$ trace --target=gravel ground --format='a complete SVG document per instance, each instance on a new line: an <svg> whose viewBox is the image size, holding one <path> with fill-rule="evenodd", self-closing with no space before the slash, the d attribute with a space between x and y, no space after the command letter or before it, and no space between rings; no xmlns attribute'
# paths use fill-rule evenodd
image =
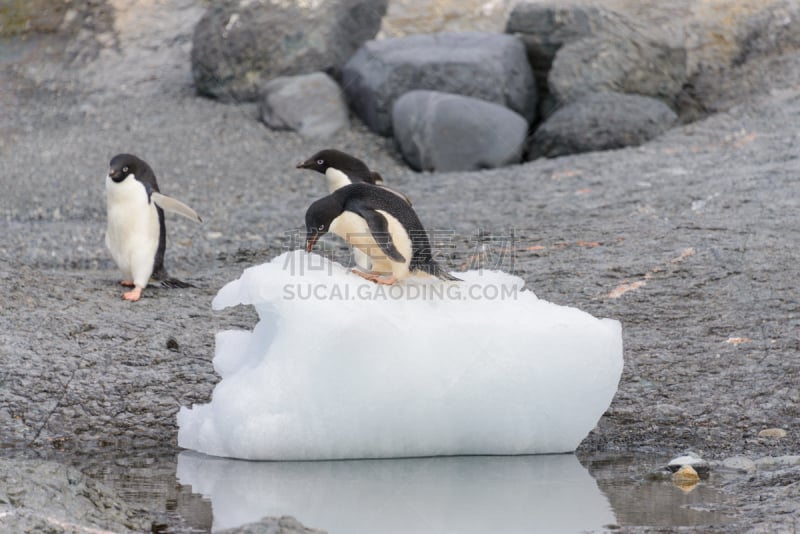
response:
<svg viewBox="0 0 800 534"><path fill-rule="evenodd" d="M798 124L800 120L800 54L760 59L722 74L713 89L724 95L725 109L705 119L675 129L642 147L562 158L478 173L416 174L404 168L390 142L369 133L357 123L341 137L323 144L264 128L253 106L224 105L194 96L187 66L191 27L203 11L200 2L173 0L147 25L117 25L106 33L82 29L66 45L55 36L4 41L0 79L0 342L0 443L7 457L32 456L80 464L99 478L108 474L97 458L157 457L155 471L174 473L177 408L207 400L217 379L211 364L214 332L227 328L251 328L257 319L250 309L212 313L209 302L224 283L291 246L308 204L324 192L320 177L294 169L294 164L327 144L357 154L385 176L388 183L410 195L426 227L452 233L452 268L474 263L479 243L489 245L488 262L520 274L539 297L622 321L626 368L611 408L579 449L579 454L655 453L670 457L692 449L713 462L740 455L753 459L800 454L800 297L797 290L800 231ZM196 289L147 289L138 304L121 301L118 275L103 244L105 221L104 176L110 157L124 151L140 155L154 167L163 192L187 202L204 217L201 225L170 217L166 265L172 274L196 284ZM736 520L711 532L797 532L800 522L800 464L761 462L757 471L725 480L726 502L718 506ZM758 437L769 427L787 430L784 438ZM134 2L117 1L112 4L133 9Z"/></svg>

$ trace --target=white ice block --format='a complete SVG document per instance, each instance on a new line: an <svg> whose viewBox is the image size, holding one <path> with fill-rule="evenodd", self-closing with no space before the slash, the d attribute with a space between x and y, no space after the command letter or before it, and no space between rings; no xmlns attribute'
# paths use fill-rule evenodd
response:
<svg viewBox="0 0 800 534"><path fill-rule="evenodd" d="M180 408L178 445L212 455L246 459L289 460L404 457L479 454L529 454L573 451L608 407L616 391L623 365L621 327L616 320L598 319L582 311L540 300L515 276L501 272L479 271L455 273L463 282L444 282L430 278L407 279L392 287L376 285L315 254L293 250L262 265L246 269L241 278L226 285L212 302L215 310L240 304L254 305L261 319L252 332L231 331L218 333L214 365L221 378L209 404Z"/></svg>

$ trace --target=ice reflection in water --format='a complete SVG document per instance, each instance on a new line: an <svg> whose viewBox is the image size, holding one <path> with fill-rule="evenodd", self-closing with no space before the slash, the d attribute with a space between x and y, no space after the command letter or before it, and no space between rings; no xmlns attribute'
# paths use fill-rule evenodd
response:
<svg viewBox="0 0 800 534"><path fill-rule="evenodd" d="M602 530L602 526L616 523L608 501L595 481L573 455L520 456L516 457L454 457L409 459L305 462L252 462L211 457L185 451L178 456L177 476L181 484L191 485L193 492L202 494L212 501L214 530L238 526L268 516L292 515L309 527L325 529L331 534L368 532L397 533L415 532L419 533L554 532L578 532Z"/></svg>

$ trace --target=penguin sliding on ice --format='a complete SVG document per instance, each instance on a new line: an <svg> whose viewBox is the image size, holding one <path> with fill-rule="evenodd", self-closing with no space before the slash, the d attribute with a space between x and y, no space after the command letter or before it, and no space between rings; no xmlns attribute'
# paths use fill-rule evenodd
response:
<svg viewBox="0 0 800 534"><path fill-rule="evenodd" d="M362 183L356 183L339 188L327 196L314 202L306 211L306 248L309 253L319 238L328 232L332 232L369 256L372 264L372 272L366 273L354 269L354 273L377 283L390 285L402 279L422 272L446 280L460 280L447 272L434 260L428 236L413 209L395 194L378 186Z"/></svg>
<svg viewBox="0 0 800 534"><path fill-rule="evenodd" d="M177 213L197 222L202 221L194 210L177 200L160 193L153 170L146 162L131 154L119 154L112 159L106 180L107 214L107 229L105 242L115 262L124 275L121 285L134 288L122 295L125 300L138 301L151 278L160 282L163 287L193 287L189 284L169 277L164 267L164 256L166 243L165 210Z"/></svg>

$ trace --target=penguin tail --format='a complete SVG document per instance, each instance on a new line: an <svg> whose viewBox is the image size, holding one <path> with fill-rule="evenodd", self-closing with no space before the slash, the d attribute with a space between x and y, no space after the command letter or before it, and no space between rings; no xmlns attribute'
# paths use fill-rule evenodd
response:
<svg viewBox="0 0 800 534"><path fill-rule="evenodd" d="M163 279L159 280L160 286L164 288L192 288L197 287L192 284L172 277L170 277Z"/></svg>
<svg viewBox="0 0 800 534"><path fill-rule="evenodd" d="M161 288L192 288L197 287L192 284L170 276L163 267L152 274L151 278L158 283Z"/></svg>
<svg viewBox="0 0 800 534"><path fill-rule="evenodd" d="M464 281L461 279L456 277L444 269L436 263L432 263L428 273L444 281Z"/></svg>

